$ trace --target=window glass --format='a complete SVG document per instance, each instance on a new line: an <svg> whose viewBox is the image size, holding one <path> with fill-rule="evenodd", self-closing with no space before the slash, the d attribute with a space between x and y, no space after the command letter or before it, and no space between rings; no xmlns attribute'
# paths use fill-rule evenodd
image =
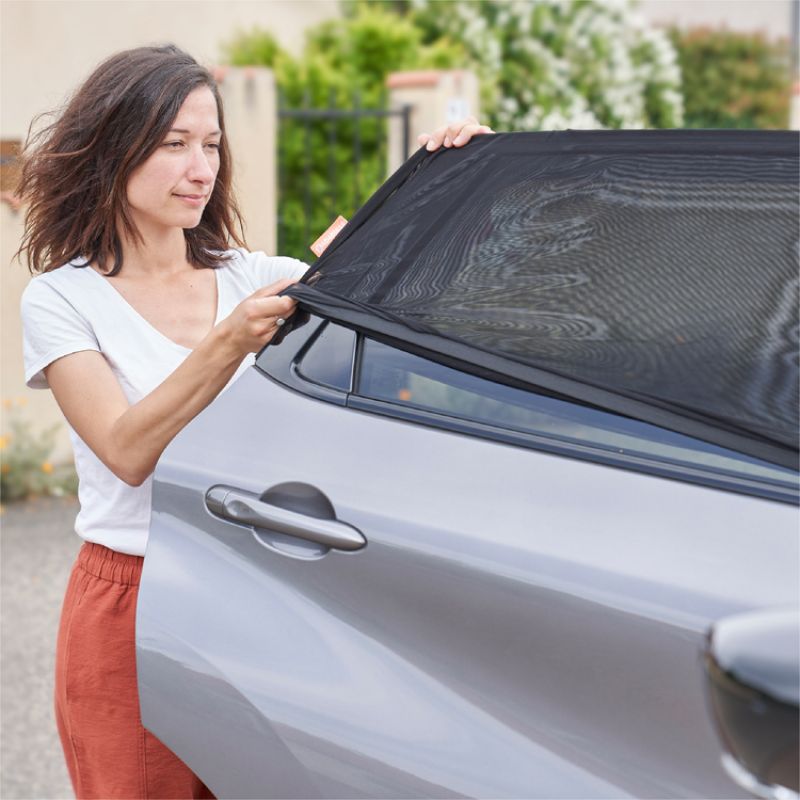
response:
<svg viewBox="0 0 800 800"><path fill-rule="evenodd" d="M358 395L519 431L600 448L613 452L649 456L794 485L798 476L790 470L642 422L610 413L503 385L455 370L365 338L359 368Z"/></svg>
<svg viewBox="0 0 800 800"><path fill-rule="evenodd" d="M299 374L306 380L346 392L350 392L355 338L354 332L336 324L327 322L322 325L320 330L302 357L297 367Z"/></svg>

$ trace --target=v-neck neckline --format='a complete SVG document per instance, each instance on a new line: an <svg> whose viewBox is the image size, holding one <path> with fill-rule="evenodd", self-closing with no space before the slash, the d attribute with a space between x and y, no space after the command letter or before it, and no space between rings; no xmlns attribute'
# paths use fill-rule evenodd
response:
<svg viewBox="0 0 800 800"><path fill-rule="evenodd" d="M131 314L165 342L186 352L192 352L193 348L187 347L177 342L166 335L142 315L107 278L100 273L88 264L84 269L91 271L115 295L128 310L130 315ZM221 286L217 273L219 268L213 268L215 282L216 296L216 305L214 321L212 325L212 329L220 322L221 304Z"/></svg>

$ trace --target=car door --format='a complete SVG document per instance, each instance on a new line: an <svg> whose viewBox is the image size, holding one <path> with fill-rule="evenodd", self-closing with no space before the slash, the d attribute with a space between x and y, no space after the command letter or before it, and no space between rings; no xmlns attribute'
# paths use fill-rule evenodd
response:
<svg viewBox="0 0 800 800"><path fill-rule="evenodd" d="M272 348L176 438L159 463L154 482L153 515L137 615L137 655L143 723L193 768L219 797L747 797L725 773L704 696L701 654L705 635L712 623L745 610L797 605L796 485L788 472L674 441L666 431L629 432L621 420L496 385L438 366L314 319Z"/></svg>

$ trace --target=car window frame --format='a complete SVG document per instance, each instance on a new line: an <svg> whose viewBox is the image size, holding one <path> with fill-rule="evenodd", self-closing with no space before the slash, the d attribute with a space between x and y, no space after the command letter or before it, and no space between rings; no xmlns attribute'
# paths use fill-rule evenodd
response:
<svg viewBox="0 0 800 800"><path fill-rule="evenodd" d="M601 444L557 439L546 434L507 428L446 413L364 396L357 393L363 356L364 338L379 339L354 330L354 335L349 390L336 389L314 381L310 376L301 373L299 366L305 356L319 339L326 325L349 326L312 315L312 324L306 324L293 331L280 346L266 348L259 353L255 366L263 373L288 388L310 397L361 412L370 413L459 435L472 436L508 446L514 446L650 475L800 506L800 486L771 480L767 477L749 476L650 454L615 451ZM612 417L618 415L599 409ZM398 349L394 343L383 343Z"/></svg>

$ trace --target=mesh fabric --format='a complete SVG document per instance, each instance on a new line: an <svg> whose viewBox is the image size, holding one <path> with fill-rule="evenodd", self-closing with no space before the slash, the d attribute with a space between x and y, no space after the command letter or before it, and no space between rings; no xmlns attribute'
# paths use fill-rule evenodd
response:
<svg viewBox="0 0 800 800"><path fill-rule="evenodd" d="M554 394L647 421L786 466L797 466L798 426L798 139L795 134L770 132L644 131L504 134L478 137L465 148L416 153L365 205L291 293L309 309L395 345L484 377Z"/></svg>

